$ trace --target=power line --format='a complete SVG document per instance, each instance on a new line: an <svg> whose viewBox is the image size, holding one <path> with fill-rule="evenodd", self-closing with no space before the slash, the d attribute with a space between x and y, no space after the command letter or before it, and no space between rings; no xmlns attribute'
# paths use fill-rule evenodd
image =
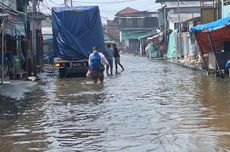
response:
<svg viewBox="0 0 230 152"><path fill-rule="evenodd" d="M99 4L110 4L123 3L136 1L138 0L121 0L117 1L119 0L112 2L87 2L83 1L73 0L73 2L84 3L89 3L93 4L91 3L96 4L94 3Z"/></svg>
<svg viewBox="0 0 230 152"><path fill-rule="evenodd" d="M60 3L57 3L52 0L47 0L50 2L55 5L60 6L64 6L64 3L58 4ZM46 3L48 4L47 1Z"/></svg>

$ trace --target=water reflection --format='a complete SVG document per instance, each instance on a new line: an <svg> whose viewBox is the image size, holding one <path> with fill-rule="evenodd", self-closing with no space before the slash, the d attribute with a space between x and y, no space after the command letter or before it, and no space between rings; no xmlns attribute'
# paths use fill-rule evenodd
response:
<svg viewBox="0 0 230 152"><path fill-rule="evenodd" d="M206 78L208 79L202 78L198 79L197 87L199 90L197 95L200 100L206 109L203 113L205 119L204 124L208 129L209 127L209 133L205 133L210 136L210 138L216 137L216 142L214 146L212 147L218 147L224 151L225 150L226 151L230 149L230 117L230 110L229 112L230 106L230 85L229 80L224 80L220 78L216 78L210 77L212 78Z"/></svg>
<svg viewBox="0 0 230 152"><path fill-rule="evenodd" d="M103 84L94 85L86 80L84 79L57 79L54 86L53 91L55 95L55 102L52 98L49 102L49 107L46 111L46 117L48 122L51 122L49 126L45 128L50 132L47 136L48 136L48 141L52 141L47 150L48 151L58 150L64 148L67 150L79 150L83 147L87 148L88 150L99 149L100 146L97 146L97 142L101 141L101 136L105 131L101 123L93 123L103 114L103 110L100 105L103 101L104 95L102 91L103 87Z"/></svg>

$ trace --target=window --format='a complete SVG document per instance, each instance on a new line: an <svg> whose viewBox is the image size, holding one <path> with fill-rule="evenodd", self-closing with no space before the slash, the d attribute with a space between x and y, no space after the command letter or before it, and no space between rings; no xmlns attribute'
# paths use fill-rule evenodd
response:
<svg viewBox="0 0 230 152"><path fill-rule="evenodd" d="M144 27L144 18L138 18L138 26L140 27Z"/></svg>
<svg viewBox="0 0 230 152"><path fill-rule="evenodd" d="M132 18L128 18L126 19L127 27L132 27Z"/></svg>

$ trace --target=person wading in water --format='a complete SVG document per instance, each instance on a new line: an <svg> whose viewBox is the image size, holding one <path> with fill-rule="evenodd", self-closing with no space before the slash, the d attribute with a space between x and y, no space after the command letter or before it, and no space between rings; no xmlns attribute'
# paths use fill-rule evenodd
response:
<svg viewBox="0 0 230 152"><path fill-rule="evenodd" d="M103 83L104 77L104 71L105 69L103 64L106 64L104 65L109 66L109 64L105 57L102 53L98 52L98 48L97 47L93 47L93 52L90 54L89 58L88 62L89 60L89 69L86 76L88 77L86 78L92 78L95 84L96 82L97 84L98 78L102 84Z"/></svg>
<svg viewBox="0 0 230 152"><path fill-rule="evenodd" d="M114 75L113 74L113 56L114 52L112 51L114 51L112 47L111 48L111 44L107 44L107 47L105 49L105 55L107 60L109 64L109 65L106 66L106 72L108 76ZM110 68L110 72L109 74L109 70Z"/></svg>
<svg viewBox="0 0 230 152"><path fill-rule="evenodd" d="M114 54L113 53L115 60L115 68L116 72L115 70L116 74L118 74L118 64L122 69L122 71L124 71L124 67L123 66L120 62L120 56L119 51L116 45L117 44L113 44Z"/></svg>

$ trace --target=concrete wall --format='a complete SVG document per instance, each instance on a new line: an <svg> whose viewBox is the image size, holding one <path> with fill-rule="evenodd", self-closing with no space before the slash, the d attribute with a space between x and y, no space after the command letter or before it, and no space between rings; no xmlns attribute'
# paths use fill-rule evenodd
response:
<svg viewBox="0 0 230 152"><path fill-rule="evenodd" d="M181 37L179 40L179 33L177 33L177 36L175 40L176 44L175 51L175 56L173 57L180 58L188 58L193 59L197 58L194 56L198 54L198 47L196 43L195 42L195 37L191 36L191 33L187 32L183 32L181 33ZM180 45L181 47L178 46ZM180 39L180 43L179 41Z"/></svg>
<svg viewBox="0 0 230 152"><path fill-rule="evenodd" d="M229 17L230 17L230 3L229 5L225 5L225 7L223 4L222 9L222 18Z"/></svg>

